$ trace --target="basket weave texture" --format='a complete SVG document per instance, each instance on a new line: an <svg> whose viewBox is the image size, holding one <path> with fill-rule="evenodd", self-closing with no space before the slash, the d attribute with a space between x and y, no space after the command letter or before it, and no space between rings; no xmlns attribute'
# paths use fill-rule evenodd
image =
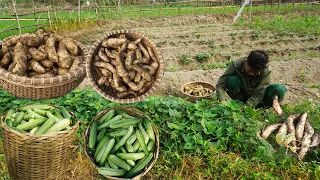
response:
<svg viewBox="0 0 320 180"><path fill-rule="evenodd" d="M184 92L186 91L184 89L186 86L193 87L200 85L204 87L202 88L209 88L213 92L215 91L215 87L212 85L208 83L204 82L194 81L195 82L190 82L186 83L181 87L181 91L184 95L185 96L187 97L189 101L195 102L196 101L200 101L202 99L212 99L211 96L211 94L206 96L200 96L190 95Z"/></svg>
<svg viewBox="0 0 320 180"><path fill-rule="evenodd" d="M70 161L72 150L72 145L76 137L76 135L79 125L78 121L69 129L65 131L62 131L45 135L38 136L27 133L21 133L8 127L4 121L6 115L2 115L1 120L2 134L4 151L8 167L10 178L14 180L39 180L63 179L68 167Z"/></svg>
<svg viewBox="0 0 320 180"><path fill-rule="evenodd" d="M161 53L154 42L149 38L143 34L136 32L132 30L120 30L116 31L112 31L108 33L101 38L97 40L91 48L88 55L86 59L86 66L87 76L91 84L98 93L107 99L114 102L123 103L133 103L138 102L146 98L152 94L160 84L164 74L164 61ZM102 41L107 38L113 37L120 34L125 34L126 38L133 40L140 38L142 39L141 42L144 45L151 47L155 55L157 60L158 60L159 66L158 70L154 73L154 81L148 90L144 93L137 93L137 98L131 95L124 99L118 98L116 96L117 91L110 87L101 88L97 86L98 76L93 66L94 56L98 53L99 47Z"/></svg>
<svg viewBox="0 0 320 180"><path fill-rule="evenodd" d="M12 73L0 67L0 86L7 91L12 94L16 96L21 98L32 99L48 99L57 97L62 96L70 92L82 82L86 75L85 68L85 63L83 63L76 71L65 74L52 77L44 78L33 78L24 76L20 76ZM86 47L79 42L75 41L80 48L83 56L86 57L88 53ZM5 39L1 42L4 42L15 36L11 36Z"/></svg>
<svg viewBox="0 0 320 180"><path fill-rule="evenodd" d="M90 160L91 163L97 171L98 167L95 163L94 159L87 153L89 149L88 142L89 135L90 131L90 129L94 121L97 120L110 110L122 110L128 114L132 116L144 118L148 118L151 123L153 130L155 134L155 146L153 159L151 161L145 168L141 173L130 179L131 180L140 180L143 176L147 174L148 171L153 167L157 160L158 159L160 146L159 145L159 133L156 127L152 121L151 118L146 115L142 112L130 107L122 106L118 106L120 107L109 108L101 112L92 120L85 133L85 151L86 155ZM121 178L108 176L104 176L104 178L112 180L130 180L126 178Z"/></svg>

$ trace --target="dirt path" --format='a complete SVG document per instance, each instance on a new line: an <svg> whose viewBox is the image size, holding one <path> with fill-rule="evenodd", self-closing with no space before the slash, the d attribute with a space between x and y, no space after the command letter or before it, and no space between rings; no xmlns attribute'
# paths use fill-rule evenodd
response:
<svg viewBox="0 0 320 180"><path fill-rule="evenodd" d="M271 66L273 70L272 83L279 83L286 84L288 91L286 99L283 103L297 103L309 99L320 101L318 94L320 94L319 88L320 78L320 65L320 38L312 35L307 36L303 36L296 34L280 34L269 31L254 30L247 28L231 26L233 14L218 14L214 15L208 15L188 16L160 19L126 20L105 22L107 26L84 31L80 31L70 35L74 38L77 39L90 47L96 39L100 38L104 33L114 29L132 29L136 31L144 33L154 41L160 49L165 60L166 71L163 81L156 94L167 95L175 95L180 96L180 87L186 82L198 80L204 81L215 84L218 78L223 72L224 68L214 69L211 67L218 67L225 64L230 61L246 55L253 49L263 49L267 50L272 61ZM204 53L212 54L206 62L201 63L197 61L195 57ZM182 54L193 61L187 64L182 63L181 58ZM79 87L81 88L90 86L87 79ZM210 69L208 70L198 70L200 69Z"/></svg>

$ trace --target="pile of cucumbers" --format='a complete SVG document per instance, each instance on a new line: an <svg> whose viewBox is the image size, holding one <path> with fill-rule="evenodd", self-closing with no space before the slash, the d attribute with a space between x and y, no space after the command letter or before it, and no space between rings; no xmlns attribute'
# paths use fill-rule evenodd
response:
<svg viewBox="0 0 320 180"><path fill-rule="evenodd" d="M30 133L36 135L50 134L51 133L66 130L72 126L72 115L63 107L58 107L60 108L55 107L45 104L31 104L20 107L16 109L10 109L7 113L4 122L11 128L19 132L24 133Z"/></svg>
<svg viewBox="0 0 320 180"><path fill-rule="evenodd" d="M155 135L150 121L146 118L136 117L129 115L122 110L115 110L111 109L99 118L93 121L89 130L89 137L87 141L88 145L87 153L91 156L97 166L98 166L98 173L104 176L109 176L131 178L140 173L149 163L153 159L155 144Z"/></svg>

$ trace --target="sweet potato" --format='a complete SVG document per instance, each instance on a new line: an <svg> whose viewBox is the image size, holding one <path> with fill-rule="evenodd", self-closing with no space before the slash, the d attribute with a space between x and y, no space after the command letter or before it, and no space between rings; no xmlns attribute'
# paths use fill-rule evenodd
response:
<svg viewBox="0 0 320 180"><path fill-rule="evenodd" d="M148 64L149 63L149 59L145 58L147 57L141 57L143 58L134 60L133 64L135 65L140 64Z"/></svg>
<svg viewBox="0 0 320 180"><path fill-rule="evenodd" d="M137 49L137 45L133 43L129 42L131 43L128 43L127 48L129 51L133 51Z"/></svg>
<svg viewBox="0 0 320 180"><path fill-rule="evenodd" d="M2 44L2 47L0 49L0 56L1 54L0 58L1 56L3 58L5 54L9 52L9 47Z"/></svg>
<svg viewBox="0 0 320 180"><path fill-rule="evenodd" d="M110 63L110 60L106 54L105 55L105 51L104 48L100 48L98 52L98 56L99 56L102 61L103 59L103 61L108 63L109 61Z"/></svg>
<svg viewBox="0 0 320 180"><path fill-rule="evenodd" d="M286 123L285 121L284 124L283 122L279 129L277 134L287 134L288 128L287 124Z"/></svg>
<svg viewBox="0 0 320 180"><path fill-rule="evenodd" d="M84 61L82 56L77 56L73 57L74 60L72 66L70 68L70 72L74 72L75 71L80 67L83 62Z"/></svg>
<svg viewBox="0 0 320 180"><path fill-rule="evenodd" d="M289 115L286 121L288 128L288 134L293 135L291 136L295 138L290 142L292 143L290 143L292 147L295 147L293 148L297 147L296 138L296 132L294 124L294 122L297 118L300 115L294 114L296 115Z"/></svg>
<svg viewBox="0 0 320 180"><path fill-rule="evenodd" d="M54 64L53 63L51 60L46 59L38 62L44 67L49 68L53 67Z"/></svg>
<svg viewBox="0 0 320 180"><path fill-rule="evenodd" d="M123 38L109 38L104 40L103 40L101 44L104 47L109 47L116 48L127 42L127 39Z"/></svg>
<svg viewBox="0 0 320 180"><path fill-rule="evenodd" d="M43 39L42 38L35 34L28 34L30 35L23 36L20 41L23 44L28 47L36 47L41 46L39 45L43 43Z"/></svg>
<svg viewBox="0 0 320 180"><path fill-rule="evenodd" d="M74 60L68 52L66 46L62 41L59 45L59 47L57 52L59 59L57 63L60 68L64 68L66 69L70 68L73 63L73 59Z"/></svg>
<svg viewBox="0 0 320 180"><path fill-rule="evenodd" d="M105 84L107 81L107 77L103 76L99 78L97 83L99 87L100 86L105 85Z"/></svg>
<svg viewBox="0 0 320 180"><path fill-rule="evenodd" d="M28 64L32 69L34 71L41 74L46 73L46 72L45 68L37 61L35 60L31 60L27 62L29 63Z"/></svg>
<svg viewBox="0 0 320 180"><path fill-rule="evenodd" d="M131 67L130 65L130 69L132 69L138 72L139 73L141 73L141 76L148 81L152 81L150 80L152 79L150 74L142 68L141 67L136 65L132 65Z"/></svg>
<svg viewBox="0 0 320 180"><path fill-rule="evenodd" d="M5 47L10 48L8 47L14 46L19 42L22 37L23 36L15 36L11 38L10 38L3 42L2 46Z"/></svg>
<svg viewBox="0 0 320 180"><path fill-rule="evenodd" d="M320 140L319 135L318 133L314 133L314 134L311 139L311 142L310 147L316 147L320 144Z"/></svg>
<svg viewBox="0 0 320 180"><path fill-rule="evenodd" d="M65 68L58 68L58 70L57 71L59 75L63 75L69 72L69 69Z"/></svg>
<svg viewBox="0 0 320 180"><path fill-rule="evenodd" d="M9 52L5 54L3 58L2 58L0 62L0 66L5 69L7 69L12 62L13 60L13 56L12 52L9 51Z"/></svg>
<svg viewBox="0 0 320 180"><path fill-rule="evenodd" d="M21 43L19 41L15 47L14 46L13 58L13 62L17 63L16 64L14 68L13 66L12 72L19 75L23 76L26 72L27 66L27 47Z"/></svg>
<svg viewBox="0 0 320 180"><path fill-rule="evenodd" d="M266 129L262 132L261 136L263 139L267 139L273 131L277 130L282 124L283 123L277 123L270 125L266 127Z"/></svg>
<svg viewBox="0 0 320 180"><path fill-rule="evenodd" d="M42 45L38 47L38 50L43 53L47 54L46 45Z"/></svg>
<svg viewBox="0 0 320 180"><path fill-rule="evenodd" d="M143 43L139 43L138 45L140 48L142 52L142 53L144 56L145 57L149 60L150 60L150 56L148 50L141 44Z"/></svg>
<svg viewBox="0 0 320 180"><path fill-rule="evenodd" d="M134 41L132 43L137 45L137 44L141 42L142 40L143 39L139 38Z"/></svg>
<svg viewBox="0 0 320 180"><path fill-rule="evenodd" d="M65 44L66 48L68 51L69 52L73 55L75 56L79 55L79 48L75 41L72 39L67 37L65 38L61 41L61 42Z"/></svg>
<svg viewBox="0 0 320 180"><path fill-rule="evenodd" d="M156 61L157 61L157 60L152 48L148 46L147 45L147 49L150 56L151 60Z"/></svg>
<svg viewBox="0 0 320 180"><path fill-rule="evenodd" d="M298 118L299 118L296 126L296 137L297 141L301 141L303 137L305 126L306 121L307 117L307 112L305 112L301 114Z"/></svg>
<svg viewBox="0 0 320 180"><path fill-rule="evenodd" d="M29 54L31 55L32 59L37 60L43 60L47 58L47 54L42 52L39 50L35 48L29 48Z"/></svg>
<svg viewBox="0 0 320 180"><path fill-rule="evenodd" d="M117 73L116 69L109 63L98 61L100 62L94 62L94 66L108 69L108 70L114 74Z"/></svg>
<svg viewBox="0 0 320 180"><path fill-rule="evenodd" d="M49 60L54 61L52 62L58 63L59 61L58 55L57 52L55 45L55 38L54 36L50 36L47 41L46 46Z"/></svg>
<svg viewBox="0 0 320 180"><path fill-rule="evenodd" d="M33 77L37 75L39 75L39 73L32 71L33 72L28 72L27 75L29 77Z"/></svg>
<svg viewBox="0 0 320 180"><path fill-rule="evenodd" d="M116 69L119 76L122 77L127 76L128 74L121 61L120 56L119 54L116 58Z"/></svg>
<svg viewBox="0 0 320 180"><path fill-rule="evenodd" d="M129 51L127 54L127 56L125 62L125 66L128 70L131 65L132 65L133 61L133 57L131 56L133 56L135 52L133 51Z"/></svg>
<svg viewBox="0 0 320 180"><path fill-rule="evenodd" d="M15 67L17 63L16 62L12 62L9 66L7 70L11 72L12 72L14 67Z"/></svg>
<svg viewBox="0 0 320 180"><path fill-rule="evenodd" d="M305 126L305 130L301 144L301 148L298 154L298 158L301 160L303 160L306 154L310 148L311 140L312 137L314 133L314 130L308 121L306 119Z"/></svg>
<svg viewBox="0 0 320 180"><path fill-rule="evenodd" d="M119 91L116 95L117 98L125 98L126 96L133 95L135 97L137 97L137 95L134 91L130 90L126 91L120 92Z"/></svg>
<svg viewBox="0 0 320 180"><path fill-rule="evenodd" d="M110 58L115 59L117 58L117 53L113 52L111 52L106 48L105 47L105 51L106 55Z"/></svg>
<svg viewBox="0 0 320 180"><path fill-rule="evenodd" d="M278 97L277 94L274 98L273 102L273 106L272 106L274 110L278 116L281 116L283 112L280 105L278 101Z"/></svg>

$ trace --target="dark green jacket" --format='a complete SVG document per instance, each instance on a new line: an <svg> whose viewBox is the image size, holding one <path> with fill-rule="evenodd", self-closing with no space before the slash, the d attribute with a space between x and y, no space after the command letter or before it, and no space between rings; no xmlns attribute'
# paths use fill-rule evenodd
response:
<svg viewBox="0 0 320 180"><path fill-rule="evenodd" d="M246 58L240 58L239 60L231 62L224 73L219 79L216 85L216 91L217 97L219 101L225 100L225 90L227 86L228 78L232 75L236 75L240 77L244 86L244 90L247 98L248 98L246 102L247 105L256 106L260 103L262 102L266 89L270 83L270 75L271 71L268 68L263 71L259 74L251 77L245 72L245 62Z"/></svg>

